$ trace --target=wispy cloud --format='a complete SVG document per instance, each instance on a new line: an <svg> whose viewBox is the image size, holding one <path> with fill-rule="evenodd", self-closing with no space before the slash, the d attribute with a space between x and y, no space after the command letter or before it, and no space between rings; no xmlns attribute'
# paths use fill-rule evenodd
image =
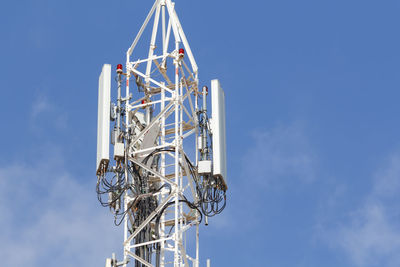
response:
<svg viewBox="0 0 400 267"><path fill-rule="evenodd" d="M94 190L95 177L75 177L69 172L64 163L61 155L52 153L49 157L37 159L35 165L22 162L14 162L7 166L0 166L0 211L2 215L0 219L0 256L2 260L2 266L61 266L104 266L105 258L110 256L113 251L119 252L121 245L117 246L122 240L122 229L113 227L111 214L105 209L99 207ZM84 182L91 179L92 183Z"/></svg>
<svg viewBox="0 0 400 267"><path fill-rule="evenodd" d="M244 169L248 177L252 177L259 183L265 185L273 185L277 182L285 182L281 179L294 179L305 182L314 181L316 174L316 158L313 150L305 133L304 126L300 123L294 123L284 126L279 126L273 129L264 131L256 131L252 133L253 143L244 155Z"/></svg>
<svg viewBox="0 0 400 267"><path fill-rule="evenodd" d="M359 207L355 207L345 220L339 223L334 227L322 229L324 240L334 248L339 248L347 254L354 265L361 266L400 266L400 211L398 207L400 191L400 157L396 155L391 157L387 164L374 175L372 188L369 194L365 197L364 201Z"/></svg>
<svg viewBox="0 0 400 267"><path fill-rule="evenodd" d="M54 128L59 130L63 130L67 128L68 121L68 117L67 113L59 108L50 100L49 100L48 96L42 93L38 93L34 99L31 106L29 113L30 123L31 130L38 133L42 132L43 128L50 129Z"/></svg>
<svg viewBox="0 0 400 267"><path fill-rule="evenodd" d="M308 184L316 179L317 171L317 163L316 156L305 129L305 125L298 122L277 126L271 129L261 130L253 130L251 136L248 140L248 149L243 153L242 160L241 171L236 174L230 171L228 181L229 186L228 190L227 209L221 214L211 219L211 223L220 229L237 231L237 227L242 227L250 229L253 227L259 227L262 219L258 211L262 208L254 205L264 205L264 201L261 196L265 194L269 190L281 189L290 184ZM247 218L244 220L237 220L238 217ZM285 191L278 190L280 193Z"/></svg>
<svg viewBox="0 0 400 267"><path fill-rule="evenodd" d="M45 112L48 112L55 108L54 107L52 104L51 105L48 99L45 95L38 95L34 100L32 104L31 111L31 117L32 119L36 119L37 117Z"/></svg>

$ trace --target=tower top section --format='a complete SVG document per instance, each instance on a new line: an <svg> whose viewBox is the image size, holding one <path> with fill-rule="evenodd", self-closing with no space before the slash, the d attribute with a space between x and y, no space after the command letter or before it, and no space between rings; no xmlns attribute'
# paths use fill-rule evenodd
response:
<svg viewBox="0 0 400 267"><path fill-rule="evenodd" d="M151 41L151 45L149 53L149 59L157 56L155 55L165 55L168 51L171 43L180 45L185 50L191 65L191 67L195 75L198 73L198 67L187 39L179 19L175 10L175 3L170 0L155 0L155 1L146 18L135 38L133 42L127 51L127 63L131 62L131 57L137 45L141 39L144 31L153 17L154 17L153 27ZM160 21L160 14L161 12L162 34L162 43L161 47L156 46L157 33ZM159 52L155 51L159 49Z"/></svg>

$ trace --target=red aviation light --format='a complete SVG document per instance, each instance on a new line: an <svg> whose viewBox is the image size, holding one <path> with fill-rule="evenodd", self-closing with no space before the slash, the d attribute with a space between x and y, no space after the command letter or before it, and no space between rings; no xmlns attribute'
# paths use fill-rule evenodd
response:
<svg viewBox="0 0 400 267"><path fill-rule="evenodd" d="M179 50L179 54L180 56L184 56L185 52L183 48L180 48Z"/></svg>
<svg viewBox="0 0 400 267"><path fill-rule="evenodd" d="M123 73L123 68L122 64L118 64L117 67L117 68L116 72L119 73Z"/></svg>

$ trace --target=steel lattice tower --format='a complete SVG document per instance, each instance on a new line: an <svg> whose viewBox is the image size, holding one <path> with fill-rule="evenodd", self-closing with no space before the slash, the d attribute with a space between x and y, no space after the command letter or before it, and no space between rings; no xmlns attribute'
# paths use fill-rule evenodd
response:
<svg viewBox="0 0 400 267"><path fill-rule="evenodd" d="M225 206L226 177L225 148L225 125L220 118L226 114L218 114L211 124L207 116L207 103L208 87L199 88L198 67L174 7L174 3L169 0L156 0L126 55L125 73L121 64L117 65L117 105L110 104L110 93L107 91L111 80L107 75L110 71L110 65L105 65L99 82L99 122L98 131L97 190L100 202L105 206L109 206L115 215L115 224L123 224L124 232L123 252L124 259L118 263L115 259L108 259L105 266L199 266L199 225L201 221L222 211ZM144 32L153 17L153 23L147 58L139 59L135 52ZM223 92L217 80L212 80L212 86L213 104L213 112L220 110L224 113L223 100ZM108 157L109 137L114 147L113 165ZM115 123L111 131L111 138L106 134L110 132L107 116ZM126 95L121 95L124 86ZM203 100L200 106L199 99ZM108 199L103 201L105 195Z"/></svg>

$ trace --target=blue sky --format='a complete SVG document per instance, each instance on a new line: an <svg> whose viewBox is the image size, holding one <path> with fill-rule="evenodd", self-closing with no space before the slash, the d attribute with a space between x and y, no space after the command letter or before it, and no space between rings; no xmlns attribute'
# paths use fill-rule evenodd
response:
<svg viewBox="0 0 400 267"><path fill-rule="evenodd" d="M208 84L212 78L219 78L226 92L229 187L227 207L223 214L212 219L208 227L201 227L201 261L211 257L212 266L400 266L400 129L399 125L400 73L399 1L292 1L177 1L176 8L200 69L201 84ZM38 1L3 1L0 10L0 77L1 85L0 110L3 121L0 142L0 257L5 266L102 266L113 250L121 250L122 229L113 227L113 217L97 203L95 191L95 171L97 104L97 81L103 63L117 64L125 61L124 56L153 1L122 0L108 1Z"/></svg>

